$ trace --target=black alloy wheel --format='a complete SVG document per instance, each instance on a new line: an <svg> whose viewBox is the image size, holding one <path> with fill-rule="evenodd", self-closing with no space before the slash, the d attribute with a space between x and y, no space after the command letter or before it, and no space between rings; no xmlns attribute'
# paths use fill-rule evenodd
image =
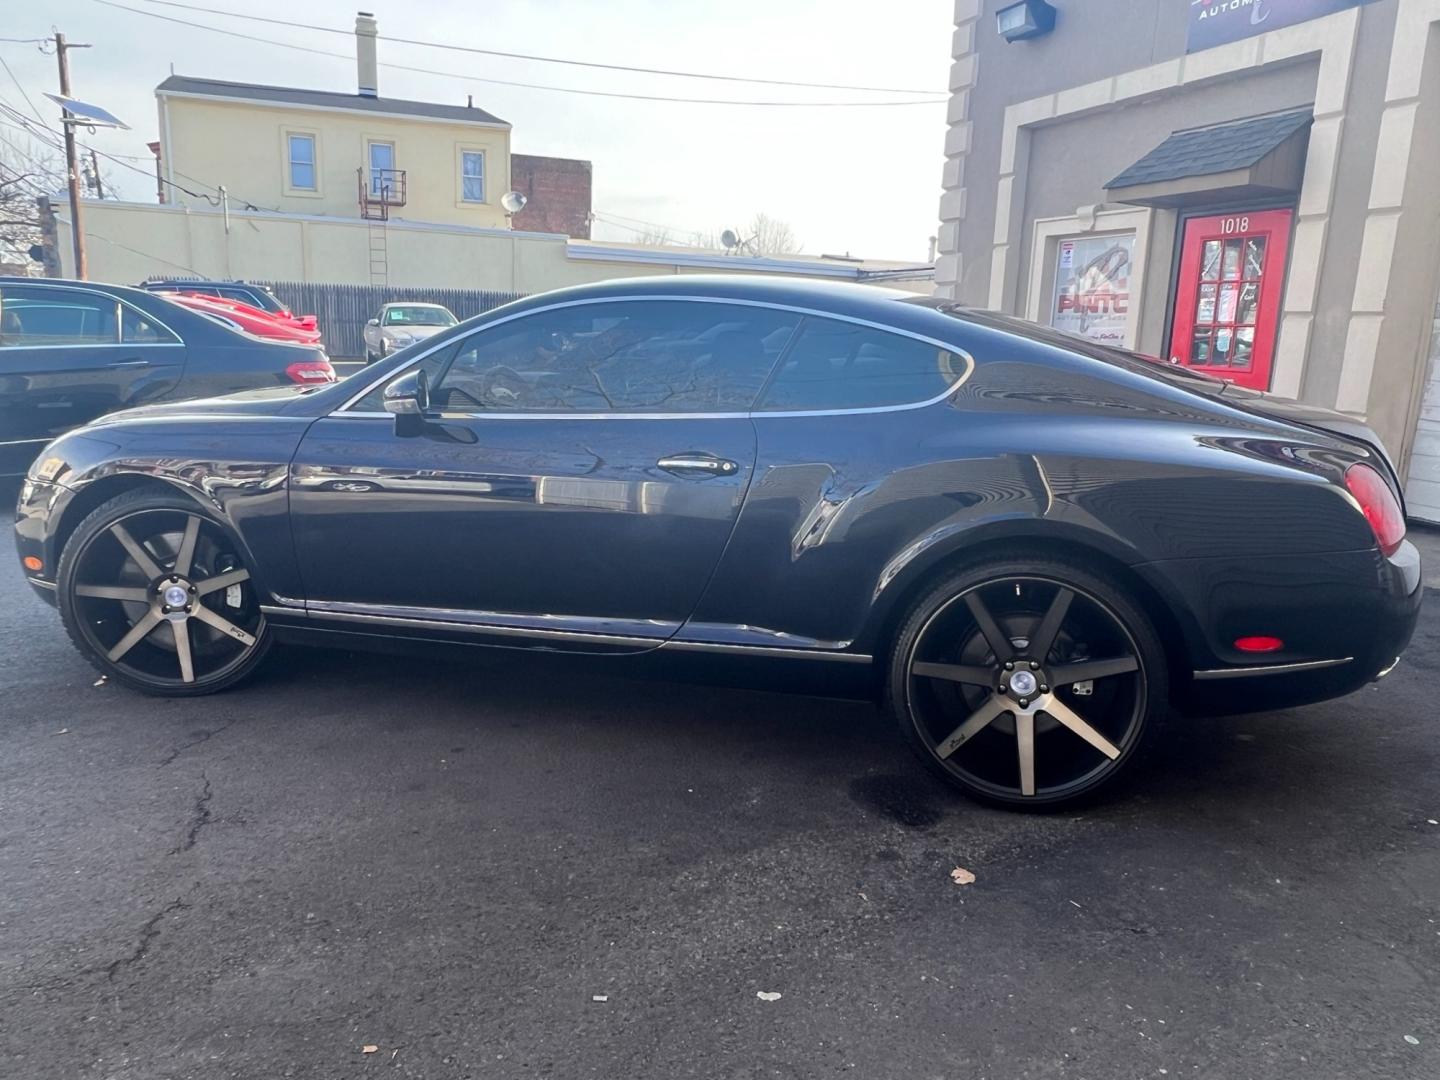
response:
<svg viewBox="0 0 1440 1080"><path fill-rule="evenodd" d="M63 550L58 577L58 602L66 630L82 652L103 673L143 692L166 696L200 695L229 687L250 673L269 648L270 638L255 586L239 545L229 530L183 496L140 490L121 495L98 508L79 525Z"/></svg>
<svg viewBox="0 0 1440 1080"><path fill-rule="evenodd" d="M974 798L1016 809L1056 809L1087 801L1118 784L1153 745L1168 709L1167 671L1162 646L1150 620L1119 586L1081 567L1047 560L1018 560L978 565L945 581L915 604L897 639L890 673L890 703L905 735L930 768Z"/></svg>

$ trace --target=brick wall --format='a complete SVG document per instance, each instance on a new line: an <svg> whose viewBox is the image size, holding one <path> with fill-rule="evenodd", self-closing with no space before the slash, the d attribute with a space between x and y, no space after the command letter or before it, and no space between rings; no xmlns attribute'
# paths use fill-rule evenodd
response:
<svg viewBox="0 0 1440 1080"><path fill-rule="evenodd" d="M511 154L511 188L525 195L528 200L526 207L512 218L514 229L564 234L574 238L589 239L592 190L592 164L588 161L559 158Z"/></svg>

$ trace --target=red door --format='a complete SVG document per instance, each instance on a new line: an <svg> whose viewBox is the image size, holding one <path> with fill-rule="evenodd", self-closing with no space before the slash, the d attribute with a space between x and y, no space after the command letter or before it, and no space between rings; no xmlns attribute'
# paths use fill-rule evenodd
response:
<svg viewBox="0 0 1440 1080"><path fill-rule="evenodd" d="M1185 222L1170 355L1180 363L1254 389L1268 390L1279 317L1292 214L1289 209L1190 218Z"/></svg>

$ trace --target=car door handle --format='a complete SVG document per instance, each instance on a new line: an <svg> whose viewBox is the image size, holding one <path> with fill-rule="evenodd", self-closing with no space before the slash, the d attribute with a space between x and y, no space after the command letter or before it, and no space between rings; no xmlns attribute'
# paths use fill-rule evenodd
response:
<svg viewBox="0 0 1440 1080"><path fill-rule="evenodd" d="M656 465L661 469L679 475L694 475L698 474L717 475L734 475L739 467L736 462L709 454L676 454L660 458Z"/></svg>
<svg viewBox="0 0 1440 1080"><path fill-rule="evenodd" d="M111 363L106 367L113 368L133 368L145 366L149 366L150 361L143 359L133 359L131 360L119 361Z"/></svg>

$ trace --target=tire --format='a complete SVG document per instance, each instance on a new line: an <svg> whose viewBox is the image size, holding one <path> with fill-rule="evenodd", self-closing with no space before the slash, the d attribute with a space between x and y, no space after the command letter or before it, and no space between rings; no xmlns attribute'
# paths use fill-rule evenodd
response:
<svg viewBox="0 0 1440 1080"><path fill-rule="evenodd" d="M57 604L65 630L79 651L104 675L143 693L173 698L215 693L241 682L255 670L271 647L273 636L259 607L260 597L242 546L228 527L184 495L139 488L119 495L98 507L77 526L62 551L57 576Z"/></svg>
<svg viewBox="0 0 1440 1080"><path fill-rule="evenodd" d="M1134 777L1160 737L1169 712L1168 669L1163 645L1149 616L1121 584L1078 563L1053 557L987 560L950 573L916 600L902 621L892 647L887 682L887 706L921 762L947 782L979 801L1025 812L1071 809L1117 792Z"/></svg>

